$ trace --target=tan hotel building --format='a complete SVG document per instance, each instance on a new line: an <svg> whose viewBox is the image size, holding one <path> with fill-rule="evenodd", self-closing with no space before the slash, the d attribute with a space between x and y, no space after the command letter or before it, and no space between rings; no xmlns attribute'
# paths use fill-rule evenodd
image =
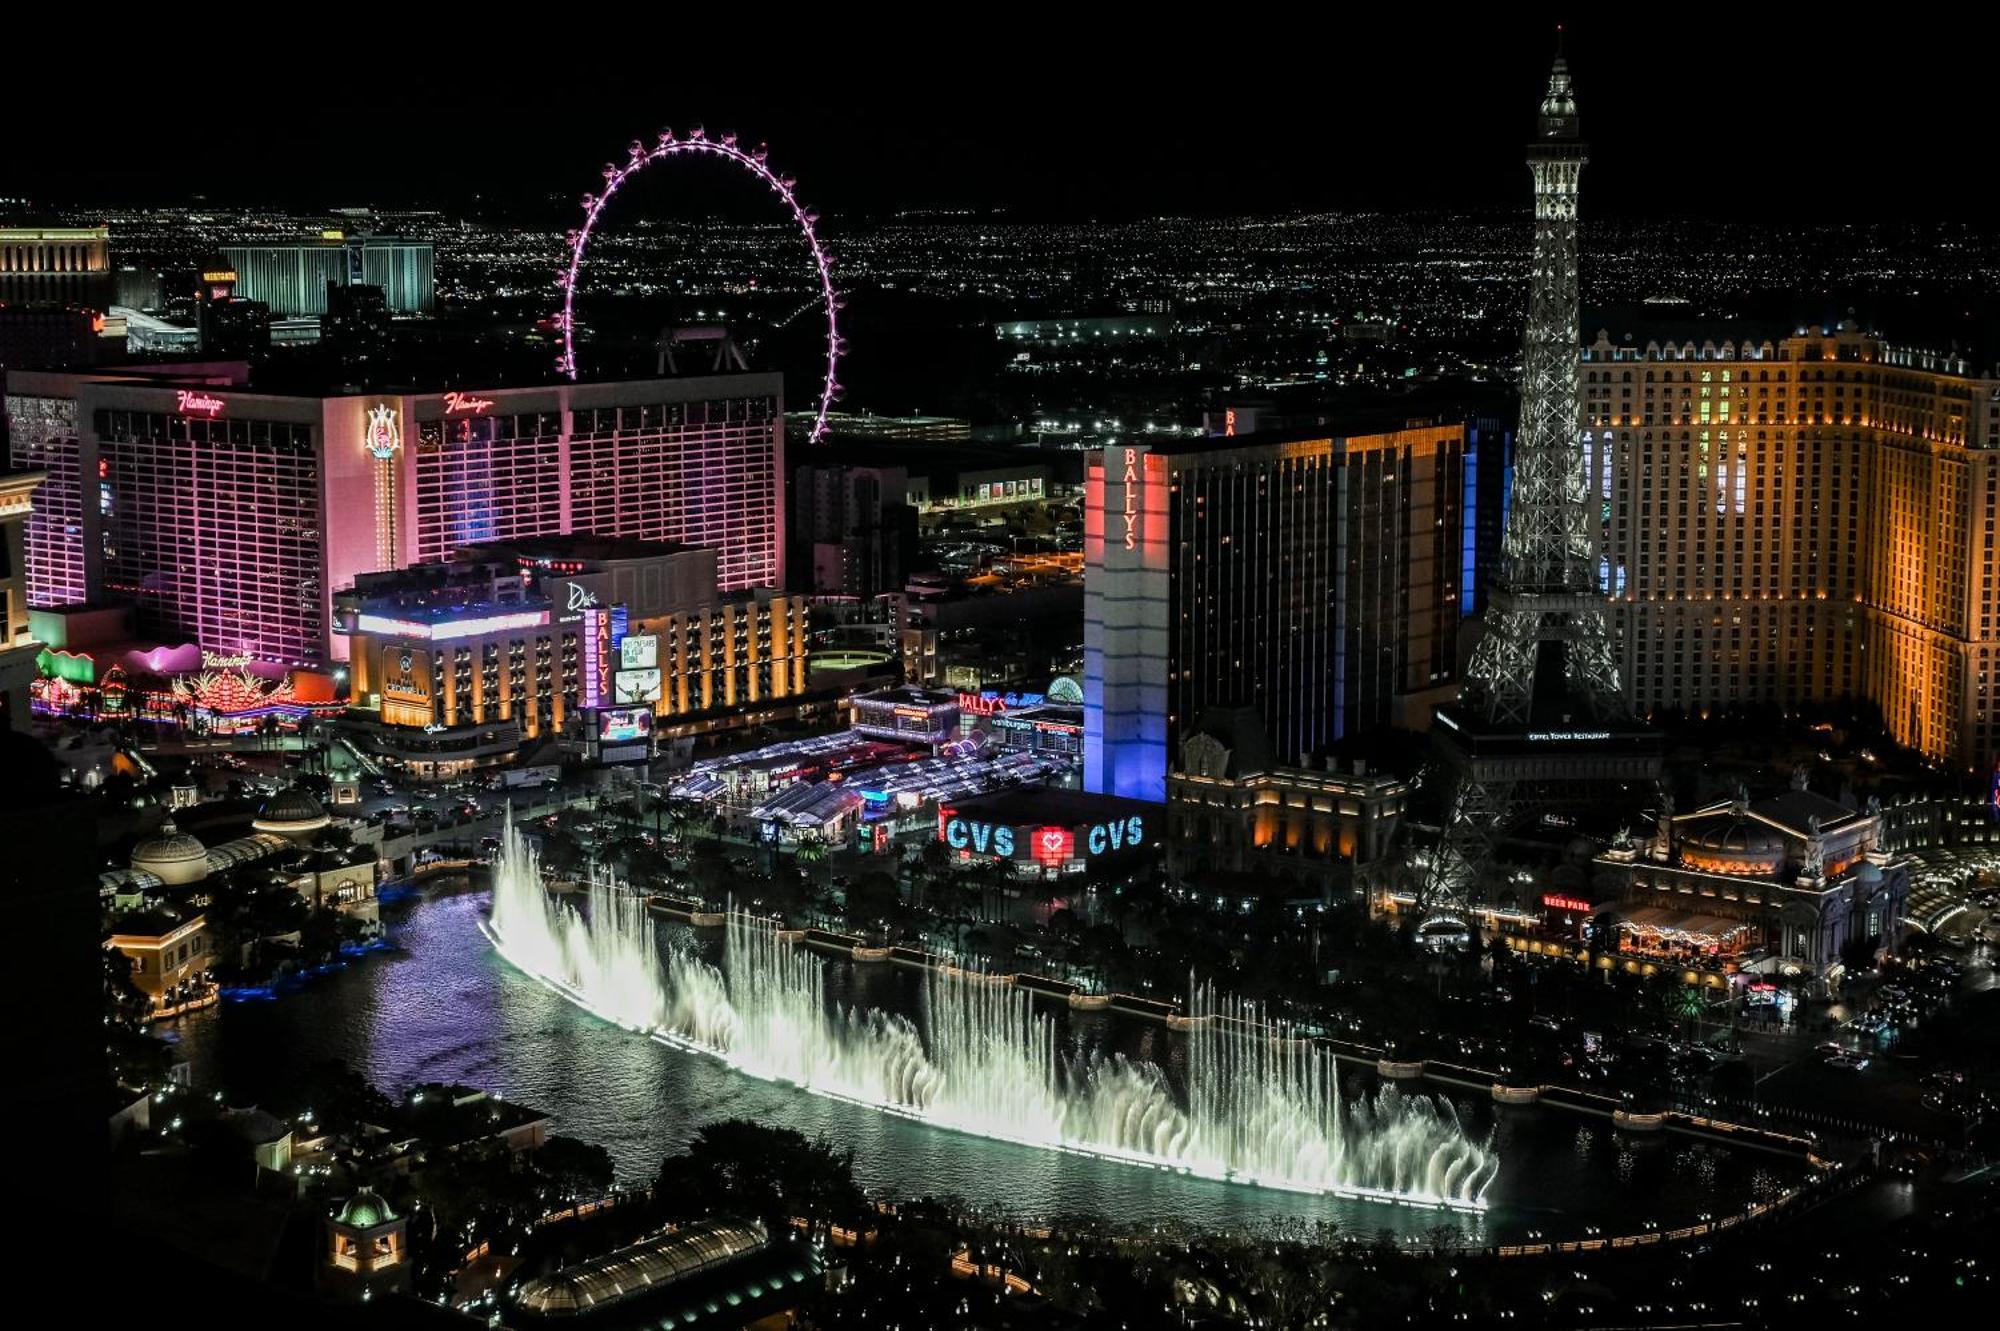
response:
<svg viewBox="0 0 2000 1331"><path fill-rule="evenodd" d="M348 721L365 729L377 748L418 767L418 775L443 777L510 755L525 741L561 734L583 712L645 708L666 724L730 726L748 710L794 698L806 690L807 600L762 589L726 594L715 591L717 552L711 548L581 535L524 539L461 551L451 562L362 576L335 600L337 631L348 636L354 704ZM613 632L653 641L644 655L655 664L624 670Z"/></svg>
<svg viewBox="0 0 2000 1331"><path fill-rule="evenodd" d="M1605 332L1583 348L1579 388L1587 483L1602 512L1601 580L1614 601L1622 677L1638 710L1820 701L1855 695L1876 702L1897 741L1960 769L1989 767L2000 753L1995 527L2000 503L2000 377L1975 375L1964 361L1894 347L1849 325L1808 329L1777 341L1613 342Z"/></svg>

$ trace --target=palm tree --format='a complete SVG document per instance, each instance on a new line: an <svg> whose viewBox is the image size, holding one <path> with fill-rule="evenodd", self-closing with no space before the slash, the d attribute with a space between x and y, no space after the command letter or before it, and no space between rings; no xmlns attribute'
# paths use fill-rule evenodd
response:
<svg viewBox="0 0 2000 1331"><path fill-rule="evenodd" d="M1688 1023L1693 1022L1699 1039L1701 1021L1705 1014L1706 1003L1700 987L1693 985L1686 985L1671 999L1670 1010L1682 1022L1684 1036Z"/></svg>

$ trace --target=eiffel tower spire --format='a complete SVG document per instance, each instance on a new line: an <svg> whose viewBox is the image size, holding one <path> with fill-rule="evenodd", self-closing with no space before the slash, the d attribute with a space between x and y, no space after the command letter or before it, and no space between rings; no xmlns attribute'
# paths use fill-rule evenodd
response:
<svg viewBox="0 0 2000 1331"><path fill-rule="evenodd" d="M1468 701L1489 724L1523 726L1568 716L1600 721L1627 719L1606 627L1606 602L1596 583L1593 529L1578 433L1577 367L1578 287L1577 206L1581 173L1587 158L1566 60L1557 55L1527 157L1534 181L1535 219L1513 488L1501 570L1468 674Z"/></svg>
<svg viewBox="0 0 2000 1331"><path fill-rule="evenodd" d="M1587 156L1567 60L1556 55L1527 156L1534 184L1534 230L1513 485L1499 572L1458 704L1439 710L1438 743L1457 780L1450 820L1418 895L1421 914L1466 914L1474 908L1474 882L1490 863L1497 840L1524 815L1549 806L1600 803L1627 781L1649 781L1659 765L1657 740L1639 727L1622 695L1608 628L1608 601L1597 581L1593 521L1580 444L1577 382L1579 305L1577 211L1580 179Z"/></svg>

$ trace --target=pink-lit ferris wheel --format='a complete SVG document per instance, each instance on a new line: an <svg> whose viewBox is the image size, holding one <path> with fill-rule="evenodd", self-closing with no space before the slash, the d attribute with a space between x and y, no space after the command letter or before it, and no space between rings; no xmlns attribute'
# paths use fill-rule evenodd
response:
<svg viewBox="0 0 2000 1331"><path fill-rule="evenodd" d="M817 215L798 201L792 178L779 176L768 166L766 149L761 145L749 151L739 147L734 133L710 140L699 127L678 138L672 129L661 132L651 147L636 139L630 144L625 164L608 163L603 167L604 189L583 197L585 217L582 227L567 234L567 261L558 278L563 304L557 320L562 339L557 371L574 381L577 377L574 304L581 267L592 235L606 206L624 183L651 165L671 157L700 154L726 159L744 168L772 189L790 212L810 250L819 281L819 300L825 315L825 361L815 417L807 442L818 443L828 431L828 413L838 392L837 369L844 343L839 333L838 314L841 304L833 283L830 258L816 231Z"/></svg>

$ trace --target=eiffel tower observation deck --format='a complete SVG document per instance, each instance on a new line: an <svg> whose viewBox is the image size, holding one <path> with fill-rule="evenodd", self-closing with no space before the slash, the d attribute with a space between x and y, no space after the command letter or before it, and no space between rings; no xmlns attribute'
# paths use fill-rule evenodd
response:
<svg viewBox="0 0 2000 1331"><path fill-rule="evenodd" d="M1495 850L1510 833L1546 812L1576 813L1620 806L1658 780L1660 739L1633 715L1621 692L1607 624L1608 600L1597 580L1591 497L1587 492L1578 423L1578 193L1586 157L1567 61L1557 55L1528 155L1535 191L1535 224L1524 352L1521 416L1503 558L1459 701L1438 710L1433 736L1455 783L1443 836L1422 876L1416 904L1420 921L1463 924L1497 906L1533 909L1535 902L1507 902L1493 877Z"/></svg>

